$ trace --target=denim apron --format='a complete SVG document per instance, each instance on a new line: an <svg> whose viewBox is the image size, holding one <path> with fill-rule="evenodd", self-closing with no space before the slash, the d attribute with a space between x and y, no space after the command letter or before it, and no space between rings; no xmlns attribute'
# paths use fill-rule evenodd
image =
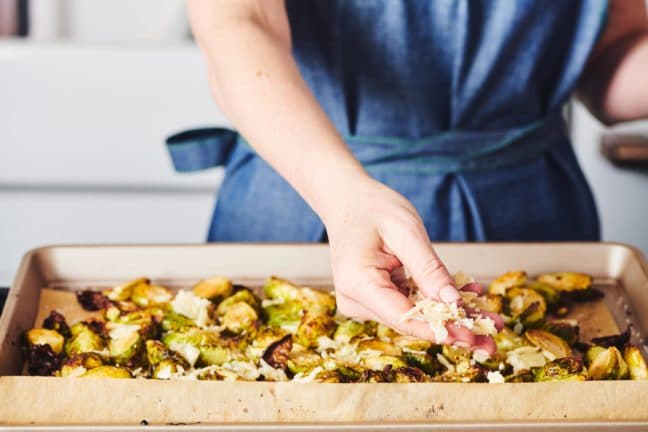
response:
<svg viewBox="0 0 648 432"><path fill-rule="evenodd" d="M432 240L459 241L524 241L599 240L599 223L593 196L575 158L561 110L575 87L591 51L604 27L608 3L604 0L537 1L533 0L338 0L286 0L292 35L293 53L304 78L356 157L373 177L403 194L417 209ZM182 132L166 140L176 171L185 172L225 165L226 170L208 235L208 241L321 241L326 235L322 222L296 192L233 131L218 127Z"/></svg>

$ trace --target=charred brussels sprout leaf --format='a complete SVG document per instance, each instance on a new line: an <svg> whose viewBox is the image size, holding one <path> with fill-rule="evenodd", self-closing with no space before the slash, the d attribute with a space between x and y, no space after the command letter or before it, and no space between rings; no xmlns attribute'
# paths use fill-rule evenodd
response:
<svg viewBox="0 0 648 432"><path fill-rule="evenodd" d="M59 354L63 351L64 337L56 331L42 328L34 328L27 331L24 335L29 346L40 345L49 345L55 355Z"/></svg>
<svg viewBox="0 0 648 432"><path fill-rule="evenodd" d="M592 338L592 343L599 346L608 347L614 346L621 350L628 344L630 339L631 333L630 326L622 333L618 334Z"/></svg>
<svg viewBox="0 0 648 432"><path fill-rule="evenodd" d="M61 358L54 353L50 345L32 345L28 347L27 355L28 367L29 375L48 376L52 375L61 368Z"/></svg>
<svg viewBox="0 0 648 432"><path fill-rule="evenodd" d="M571 356L571 350L568 344L560 337L546 331L540 330L526 330L525 335L531 344L539 348L547 359L552 360Z"/></svg>
<svg viewBox="0 0 648 432"><path fill-rule="evenodd" d="M274 368L281 369L286 368L290 353L292 349L292 335L289 334L281 339L270 344L266 349L262 357L264 361Z"/></svg>
<svg viewBox="0 0 648 432"><path fill-rule="evenodd" d="M104 309L108 307L111 303L108 297L107 297L99 291L87 290L76 291L77 302L86 310L89 311L96 311Z"/></svg>
<svg viewBox="0 0 648 432"><path fill-rule="evenodd" d="M386 376L388 382L399 383L408 383L427 382L428 378L425 373L420 368L407 366L394 369L392 368L384 372Z"/></svg>
<svg viewBox="0 0 648 432"><path fill-rule="evenodd" d="M193 293L198 296L211 300L221 300L230 296L233 292L233 283L227 278L219 276L199 281L192 289Z"/></svg>
<svg viewBox="0 0 648 432"><path fill-rule="evenodd" d="M630 345L625 347L623 354L628 367L629 375L630 379L635 380L648 380L648 368L644 359L640 351L637 347Z"/></svg>
<svg viewBox="0 0 648 432"><path fill-rule="evenodd" d="M492 281L489 287L489 293L494 294L501 295L505 295L507 291L512 288L521 286L525 284L527 280L527 276L526 272L522 271L510 271L498 277Z"/></svg>
<svg viewBox="0 0 648 432"><path fill-rule="evenodd" d="M49 313L49 315L43 322L43 328L52 330L56 331L64 337L69 337L71 333L68 325L64 316L60 313L54 310Z"/></svg>
<svg viewBox="0 0 648 432"><path fill-rule="evenodd" d="M125 379L132 378L132 375L128 369L122 367L110 366L100 366L89 370L84 373L81 377L84 378L118 378Z"/></svg>
<svg viewBox="0 0 648 432"><path fill-rule="evenodd" d="M171 352L167 349L165 345L159 341L155 340L146 340L145 345L147 359L150 365L155 366L161 362L165 358L171 357Z"/></svg>
<svg viewBox="0 0 648 432"><path fill-rule="evenodd" d="M583 381L585 377L582 372L582 363L574 358L566 357L568 358L561 358L548 362L544 366L534 369L533 372L536 382L567 381Z"/></svg>

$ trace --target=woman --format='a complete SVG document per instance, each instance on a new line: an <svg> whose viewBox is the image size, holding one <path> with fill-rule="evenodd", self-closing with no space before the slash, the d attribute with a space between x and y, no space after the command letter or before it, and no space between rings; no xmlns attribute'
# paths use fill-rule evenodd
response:
<svg viewBox="0 0 648 432"><path fill-rule="evenodd" d="M431 240L598 240L599 228L594 201L570 146L561 113L562 106L575 89L597 117L606 123L648 117L648 39L644 0L590 0L550 2L496 0L374 1L235 0L218 2L187 1L194 35L206 58L213 97L243 137L209 156L228 167L210 231L210 241L330 241L338 309L352 318L377 320L406 333L433 340L430 329L422 322L400 322L400 316L412 306L393 281L404 266L427 296L448 303L460 299L451 277L430 244ZM492 353L493 340L451 325L448 341ZM197 143L209 149L209 138Z"/></svg>

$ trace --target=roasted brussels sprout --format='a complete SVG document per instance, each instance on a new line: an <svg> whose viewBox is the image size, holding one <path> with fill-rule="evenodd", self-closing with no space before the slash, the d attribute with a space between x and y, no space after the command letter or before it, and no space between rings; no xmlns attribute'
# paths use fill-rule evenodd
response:
<svg viewBox="0 0 648 432"><path fill-rule="evenodd" d="M429 381L428 377L420 368L407 366L406 367L394 368L396 369L391 368L384 372L386 376L388 382L399 383L410 383L425 382Z"/></svg>
<svg viewBox="0 0 648 432"><path fill-rule="evenodd" d="M77 302L86 310L89 311L96 311L107 308L111 303L109 299L99 291L87 290L76 291Z"/></svg>
<svg viewBox="0 0 648 432"><path fill-rule="evenodd" d="M293 373L306 373L318 366L321 366L323 360L321 356L311 351L293 351L288 356L286 364L289 370Z"/></svg>
<svg viewBox="0 0 648 432"><path fill-rule="evenodd" d="M503 310L503 296L496 294L486 294L484 302L482 308L486 311L497 313L501 313Z"/></svg>
<svg viewBox="0 0 648 432"><path fill-rule="evenodd" d="M169 357L161 360L154 368L152 374L152 378L159 379L169 379L179 371L182 367L180 361L175 358Z"/></svg>
<svg viewBox="0 0 648 432"><path fill-rule="evenodd" d="M536 382L567 381L581 381L585 380L582 363L574 358L566 357L562 358L556 359L547 363L542 367L534 368L532 372L533 372Z"/></svg>
<svg viewBox="0 0 648 432"><path fill-rule="evenodd" d="M131 301L141 308L145 308L151 306L168 302L173 298L172 294L170 290L164 287L149 284L140 283L133 286L131 296Z"/></svg>
<svg viewBox="0 0 648 432"><path fill-rule="evenodd" d="M68 325L64 316L57 311L52 310L49 315L43 322L43 328L56 331L57 332L64 337L69 337L71 334L70 329Z"/></svg>
<svg viewBox="0 0 648 432"><path fill-rule="evenodd" d="M365 332L365 328L364 324L350 319L348 319L339 324L334 334L333 339L338 342L343 343L348 343L354 338L364 333Z"/></svg>
<svg viewBox="0 0 648 432"><path fill-rule="evenodd" d="M234 333L241 333L253 329L259 317L256 310L247 303L243 301L239 301L228 306L221 318L221 323L230 331Z"/></svg>
<svg viewBox="0 0 648 432"><path fill-rule="evenodd" d="M402 349L394 344L371 338L373 339L365 339L359 342L357 348L358 352L367 351L367 350L374 351L378 352L384 355L393 356L400 356L402 353Z"/></svg>
<svg viewBox="0 0 648 432"><path fill-rule="evenodd" d="M30 375L47 376L52 375L61 368L61 357L55 354L50 346L51 345L31 345L27 347L27 353L28 371Z"/></svg>
<svg viewBox="0 0 648 432"><path fill-rule="evenodd" d="M291 333L288 332L280 328L271 327L267 327L263 326L255 333L250 345L254 348L264 350L272 343L278 341Z"/></svg>
<svg viewBox="0 0 648 432"><path fill-rule="evenodd" d="M561 292L568 292L585 290L591 287L592 283L592 277L586 274L571 272L561 272L559 273L545 274L538 276L538 281L551 287Z"/></svg>
<svg viewBox="0 0 648 432"><path fill-rule="evenodd" d="M218 276L199 281L192 289L193 293L197 296L211 300L221 300L230 296L233 292L233 286L232 281L224 277Z"/></svg>
<svg viewBox="0 0 648 432"><path fill-rule="evenodd" d="M137 327L137 330L144 339L156 338L159 330L156 322L150 312L145 310L139 310L121 316L114 320L106 324L108 330L126 325L133 327Z"/></svg>
<svg viewBox="0 0 648 432"><path fill-rule="evenodd" d="M295 341L300 344L306 347L313 347L318 345L317 341L320 336L332 336L336 329L336 324L332 316L325 314L312 314L311 312L307 312L303 317L301 322L298 327L295 336Z"/></svg>
<svg viewBox="0 0 648 432"><path fill-rule="evenodd" d="M541 295L545 300L548 309L552 309L558 305L560 301L560 294L557 290L550 286L546 284L536 281L528 284L527 287L535 291Z"/></svg>
<svg viewBox="0 0 648 432"><path fill-rule="evenodd" d="M331 315L335 314L336 306L335 297L330 293L306 287L300 289L296 300L304 303L306 309L315 313L325 313Z"/></svg>
<svg viewBox="0 0 648 432"><path fill-rule="evenodd" d="M403 368L408 366L401 358L395 356L387 355L376 355L374 356L369 356L363 359L363 363L367 368L378 371L382 371L388 366L392 369Z"/></svg>
<svg viewBox="0 0 648 432"><path fill-rule="evenodd" d="M65 351L69 357L70 356L86 352L101 352L105 347L105 342L101 335L87 322L75 323L70 329L72 336L65 344Z"/></svg>
<svg viewBox="0 0 648 432"><path fill-rule="evenodd" d="M427 352L415 351L409 351L405 350L403 353L403 357L407 364L414 367L418 368L422 370L426 373L430 375L434 375L441 371L441 366L438 361L436 357Z"/></svg>
<svg viewBox="0 0 648 432"><path fill-rule="evenodd" d="M132 378L132 375L127 368L112 366L100 366L89 370L80 376L82 378L127 378Z"/></svg>
<svg viewBox="0 0 648 432"><path fill-rule="evenodd" d="M159 341L155 340L147 340L145 343L146 356L148 361L150 365L155 366L160 363L163 359L171 357L171 353L163 343Z"/></svg>
<svg viewBox="0 0 648 432"><path fill-rule="evenodd" d="M108 343L108 350L115 363L119 365L125 365L136 355L140 352L143 346L143 340L139 332L138 326L132 325L121 325L123 326L113 328L109 333L110 337Z"/></svg>
<svg viewBox="0 0 648 432"><path fill-rule="evenodd" d="M443 345L441 354L452 363L456 365L462 364L466 364L470 363L471 358L472 354L468 349L450 345Z"/></svg>
<svg viewBox="0 0 648 432"><path fill-rule="evenodd" d="M383 341L390 342L395 337L399 336L400 334L391 328L379 322L376 327L376 337Z"/></svg>
<svg viewBox="0 0 648 432"><path fill-rule="evenodd" d="M493 337L497 347L497 351L504 353L524 346L528 346L528 341L524 338L515 333L514 331L506 327Z"/></svg>
<svg viewBox="0 0 648 432"><path fill-rule="evenodd" d="M508 310L513 319L518 321L526 328L533 327L541 324L545 317L546 309L546 303L543 297L535 291L527 288L512 288L507 291L506 296L508 303Z"/></svg>
<svg viewBox="0 0 648 432"><path fill-rule="evenodd" d="M140 285L150 285L150 280L147 278L141 277L116 286L103 292L110 300L117 302L122 301L126 301L130 300L134 287Z"/></svg>
<svg viewBox="0 0 648 432"><path fill-rule="evenodd" d="M430 381L437 382L468 383L469 382L486 382L486 370L482 367L478 365L474 366L470 366L460 371L447 371L439 375L432 377Z"/></svg>
<svg viewBox="0 0 648 432"><path fill-rule="evenodd" d="M571 346L577 343L579 338L579 326L577 320L567 319L557 319L552 321L544 323L543 329L556 335L560 337Z"/></svg>
<svg viewBox="0 0 648 432"><path fill-rule="evenodd" d="M625 347L623 354L628 367L629 375L630 379L635 380L648 380L648 368L644 359L640 351L637 347L630 345Z"/></svg>
<svg viewBox="0 0 648 432"><path fill-rule="evenodd" d="M494 294L501 295L505 295L507 291L511 288L522 286L526 283L527 279L527 274L523 271L510 271L498 277L492 281L489 287L489 293Z"/></svg>
<svg viewBox="0 0 648 432"><path fill-rule="evenodd" d="M296 301L283 301L285 303L269 306L264 309L265 313L268 318L267 322L270 327L279 327L288 331L295 331L299 325L305 312L302 304Z"/></svg>
<svg viewBox="0 0 648 432"><path fill-rule="evenodd" d="M517 372L506 377L505 380L506 383L518 383L531 382L535 382L535 378L534 374L531 370L525 369Z"/></svg>
<svg viewBox="0 0 648 432"><path fill-rule="evenodd" d="M598 346L593 346L587 350L585 356L588 378L595 380L609 380L624 379L628 377L629 370L621 353L617 348L613 346L606 348Z"/></svg>
<svg viewBox="0 0 648 432"><path fill-rule="evenodd" d="M283 299L284 301L295 300L299 293L300 288L289 281L273 276L267 279L263 289L266 296L271 299Z"/></svg>
<svg viewBox="0 0 648 432"><path fill-rule="evenodd" d="M286 368L290 353L292 349L292 335L289 334L281 339L270 344L264 352L262 357L264 361L274 368L278 368L282 369Z"/></svg>
<svg viewBox="0 0 648 432"><path fill-rule="evenodd" d="M199 356L198 355L197 365L200 366L221 365L224 363L233 359L233 354L231 350L218 344L204 344L198 346Z"/></svg>
<svg viewBox="0 0 648 432"><path fill-rule="evenodd" d="M560 337L546 331L533 329L525 331L525 336L531 344L541 349L544 356L551 361L557 359L571 356L571 350L568 344Z"/></svg>
<svg viewBox="0 0 648 432"><path fill-rule="evenodd" d="M165 313L163 317L161 322L161 326L164 331L185 331L196 326L195 322L189 318L181 314L172 311L168 311L170 312Z"/></svg>
<svg viewBox="0 0 648 432"><path fill-rule="evenodd" d="M426 351L430 350L434 346L431 342L411 336L407 335L398 335L391 340L392 343L397 346L411 351Z"/></svg>
<svg viewBox="0 0 648 432"><path fill-rule="evenodd" d="M216 316L224 316L228 308L232 305L239 302L244 302L251 306L254 309L258 311L260 306L260 302L258 298L247 288L243 288L236 292L219 303L216 309Z"/></svg>
<svg viewBox="0 0 648 432"><path fill-rule="evenodd" d="M34 328L29 330L25 334L25 338L29 346L40 345L49 345L54 354L60 354L63 350L64 338L61 334L54 330L39 328Z"/></svg>
<svg viewBox="0 0 648 432"><path fill-rule="evenodd" d="M60 377L78 377L84 374L87 370L102 366L104 362L101 356L95 353L81 353L68 358L63 364L60 370Z"/></svg>

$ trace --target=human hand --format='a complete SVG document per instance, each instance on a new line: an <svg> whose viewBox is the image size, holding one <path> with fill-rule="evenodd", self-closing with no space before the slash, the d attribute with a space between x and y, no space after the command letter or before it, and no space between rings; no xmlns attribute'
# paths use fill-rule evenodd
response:
<svg viewBox="0 0 648 432"><path fill-rule="evenodd" d="M361 320L373 320L378 321L400 332L438 343L454 344L491 355L497 348L489 336L475 335L468 329L449 322L446 326L449 335L445 341L435 341L434 334L426 322L411 320L402 322L400 317L414 305L403 292L405 267L424 295L434 300L448 303L462 300L452 278L432 247L420 217L412 205L404 197L388 187L372 179L365 179L339 195L336 201L338 211L325 216L330 245L338 309L342 314ZM463 289L483 294L483 288L476 284L470 284ZM500 318L483 313L495 320L496 325L500 330L503 324Z"/></svg>

